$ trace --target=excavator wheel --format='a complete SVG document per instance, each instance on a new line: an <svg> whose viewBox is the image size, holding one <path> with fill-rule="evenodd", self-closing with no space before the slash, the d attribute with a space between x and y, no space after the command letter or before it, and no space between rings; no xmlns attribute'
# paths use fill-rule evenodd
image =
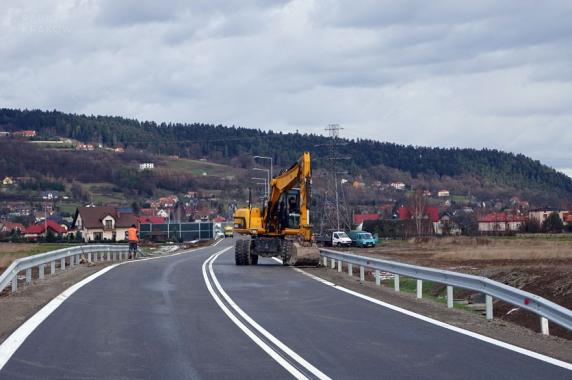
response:
<svg viewBox="0 0 572 380"><path fill-rule="evenodd" d="M281 251L282 262L283 266L287 266L290 265L290 260L292 248L292 241L286 240L284 240L281 248L282 252Z"/></svg>
<svg viewBox="0 0 572 380"><path fill-rule="evenodd" d="M249 261L248 257L250 242L249 240L237 240L235 246L235 264L240 266L245 265L249 265Z"/></svg>

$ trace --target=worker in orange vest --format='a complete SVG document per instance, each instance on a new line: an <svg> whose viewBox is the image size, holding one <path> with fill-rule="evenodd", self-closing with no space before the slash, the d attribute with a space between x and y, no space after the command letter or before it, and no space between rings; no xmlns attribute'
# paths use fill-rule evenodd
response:
<svg viewBox="0 0 572 380"><path fill-rule="evenodd" d="M138 238L138 231L137 227L134 223L128 230L129 252L129 259L135 259L136 257L138 247L137 247L139 239Z"/></svg>

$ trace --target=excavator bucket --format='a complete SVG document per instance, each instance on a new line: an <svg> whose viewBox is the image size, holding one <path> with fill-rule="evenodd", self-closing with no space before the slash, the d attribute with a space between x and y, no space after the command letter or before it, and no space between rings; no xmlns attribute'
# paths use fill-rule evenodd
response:
<svg viewBox="0 0 572 380"><path fill-rule="evenodd" d="M320 260L320 256L319 249L311 246L307 247L296 242L292 244L290 258L288 264L292 266L318 266Z"/></svg>

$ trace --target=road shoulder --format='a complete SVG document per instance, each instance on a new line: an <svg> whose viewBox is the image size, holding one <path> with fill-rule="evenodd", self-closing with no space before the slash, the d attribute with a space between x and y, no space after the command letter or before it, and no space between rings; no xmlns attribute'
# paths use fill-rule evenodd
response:
<svg viewBox="0 0 572 380"><path fill-rule="evenodd" d="M360 283L359 278L350 277L343 273L321 267L319 268L303 268L305 272L351 290L399 307L466 330L473 332L564 361L572 363L572 346L569 340L552 336L545 336L514 324L499 319L488 321L481 316L469 311L457 309L449 309L443 304L430 300L416 299L415 295L403 292L397 293L391 288L377 286L373 283L368 281L364 284Z"/></svg>

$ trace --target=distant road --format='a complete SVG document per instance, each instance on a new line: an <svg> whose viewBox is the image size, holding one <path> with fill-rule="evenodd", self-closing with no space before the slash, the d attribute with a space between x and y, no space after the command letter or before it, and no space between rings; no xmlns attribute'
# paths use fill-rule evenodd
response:
<svg viewBox="0 0 572 380"><path fill-rule="evenodd" d="M572 371L429 323L388 309L333 288L269 259L261 259L259 266L239 267L234 265L232 238L216 246L174 256L120 265L82 287L49 316L27 339L0 372L0 379L105 379L277 379L297 377L317 378L474 379L572 379Z"/></svg>

